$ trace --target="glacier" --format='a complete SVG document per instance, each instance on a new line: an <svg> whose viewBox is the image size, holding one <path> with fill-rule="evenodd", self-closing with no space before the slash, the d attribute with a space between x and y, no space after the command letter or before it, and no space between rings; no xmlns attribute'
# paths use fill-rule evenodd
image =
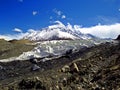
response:
<svg viewBox="0 0 120 90"><path fill-rule="evenodd" d="M54 40L52 41L43 41L34 43L37 45L33 50L27 52L23 52L23 54L22 54L17 57L13 57L6 59L4 59L0 60L0 62L9 62L17 60L27 60L37 58L43 58L43 61L50 60L52 57L52 59L55 58L59 57L63 55L65 55L65 54L68 50L72 50L73 53L78 51L83 48L91 47L95 45L97 45L101 43L104 43L110 40Z"/></svg>

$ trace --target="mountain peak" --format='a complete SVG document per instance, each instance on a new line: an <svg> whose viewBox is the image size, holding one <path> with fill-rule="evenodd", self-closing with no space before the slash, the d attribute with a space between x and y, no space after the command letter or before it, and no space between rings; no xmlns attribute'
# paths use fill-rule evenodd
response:
<svg viewBox="0 0 120 90"><path fill-rule="evenodd" d="M49 29L60 28L65 28L65 26L62 22L58 21L56 21L55 20L54 25L48 26Z"/></svg>
<svg viewBox="0 0 120 90"><path fill-rule="evenodd" d="M79 29L80 29L80 26L76 25L72 26L69 22L67 25L65 25L61 22L59 21L55 21L54 24L42 29L42 30L37 31L30 29L32 30L29 30L28 34L26 36L25 35L23 39L28 39L32 41L37 41L52 40L62 40L71 39L69 40L73 39L71 40L80 39L90 39L94 37L90 37L93 35L83 34L81 33Z"/></svg>

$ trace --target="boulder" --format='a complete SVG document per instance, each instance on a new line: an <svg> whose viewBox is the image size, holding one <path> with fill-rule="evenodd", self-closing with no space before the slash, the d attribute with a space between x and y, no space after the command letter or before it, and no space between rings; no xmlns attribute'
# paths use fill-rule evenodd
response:
<svg viewBox="0 0 120 90"><path fill-rule="evenodd" d="M5 69L1 64L0 66L0 70L5 70Z"/></svg>
<svg viewBox="0 0 120 90"><path fill-rule="evenodd" d="M34 64L31 69L32 71L36 71L40 69L40 67L38 65Z"/></svg>
<svg viewBox="0 0 120 90"><path fill-rule="evenodd" d="M38 60L37 62L37 59L30 59L30 62L34 64L37 64Z"/></svg>
<svg viewBox="0 0 120 90"><path fill-rule="evenodd" d="M76 63L72 63L70 66L70 72L73 73L77 72L78 74L79 70L79 69Z"/></svg>
<svg viewBox="0 0 120 90"><path fill-rule="evenodd" d="M67 65L66 65L61 69L62 70L60 71L65 73L70 71L70 67Z"/></svg>

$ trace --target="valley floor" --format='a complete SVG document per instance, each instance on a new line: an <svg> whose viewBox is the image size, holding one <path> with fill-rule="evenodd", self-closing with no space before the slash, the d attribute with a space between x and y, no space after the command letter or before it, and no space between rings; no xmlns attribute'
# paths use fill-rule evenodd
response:
<svg viewBox="0 0 120 90"><path fill-rule="evenodd" d="M41 58L36 60L40 61L35 64L31 63L30 60L24 61L17 61L2 63L1 61L0 66L0 90L120 90L120 43L115 44L111 42L107 42L109 43L102 44L88 48L86 48L74 53L67 54L58 58L44 62L40 62ZM35 70L32 69L35 65L38 67L40 67Z"/></svg>

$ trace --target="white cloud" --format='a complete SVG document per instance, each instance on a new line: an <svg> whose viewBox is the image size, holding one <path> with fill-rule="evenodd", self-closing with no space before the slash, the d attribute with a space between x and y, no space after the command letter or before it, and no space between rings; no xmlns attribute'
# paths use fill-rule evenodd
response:
<svg viewBox="0 0 120 90"><path fill-rule="evenodd" d="M63 14L61 18L64 19L67 17L64 15Z"/></svg>
<svg viewBox="0 0 120 90"><path fill-rule="evenodd" d="M62 12L60 10L54 9L53 8L53 12L57 14L59 16L61 16Z"/></svg>
<svg viewBox="0 0 120 90"><path fill-rule="evenodd" d="M53 9L53 11L57 16L57 18L65 19L66 18L66 14L65 16L64 13L61 11L56 9Z"/></svg>
<svg viewBox="0 0 120 90"><path fill-rule="evenodd" d="M91 34L98 37L103 38L110 38L114 39L117 38L117 37L120 33L120 23L117 23L109 25L103 25L99 23L97 23L99 24L94 26L88 27L84 27L81 25L71 25L70 23L66 24L68 25L66 26L59 21L57 21L55 22L60 24L59 25L63 26L61 27L66 27L68 29L74 30L78 31L78 30L83 33L86 34Z"/></svg>
<svg viewBox="0 0 120 90"><path fill-rule="evenodd" d="M84 27L81 25L71 25L70 23L66 24L68 25L66 26L62 23L60 21L56 21L54 22L60 25L60 26L68 29L79 31L85 34L91 34L98 37L103 38L110 38L114 39L117 38L117 37L120 33L120 23L117 23L109 25L102 25L101 23L97 23L99 24L94 26L88 27ZM56 25L51 26L53 27L54 26L55 28Z"/></svg>
<svg viewBox="0 0 120 90"><path fill-rule="evenodd" d="M18 28L14 28L13 32L14 31L17 32L22 33L22 30Z"/></svg>
<svg viewBox="0 0 120 90"><path fill-rule="evenodd" d="M33 29L28 29L28 32L33 33L31 32L35 32L35 30Z"/></svg>
<svg viewBox="0 0 120 90"><path fill-rule="evenodd" d="M38 15L38 12L37 11L33 11L32 13L34 17L37 13Z"/></svg>
<svg viewBox="0 0 120 90"><path fill-rule="evenodd" d="M117 10L120 11L120 8Z"/></svg>
<svg viewBox="0 0 120 90"><path fill-rule="evenodd" d="M21 39L29 33L35 32L35 30L33 29L28 29L28 31L24 33L21 32L23 31L17 28L16 28L12 31L16 31L21 33L13 34L8 34L0 35L0 39L10 40L17 39L17 40Z"/></svg>
<svg viewBox="0 0 120 90"><path fill-rule="evenodd" d="M10 40L15 39L19 39L24 38L22 37L26 35L26 33L21 33L19 34L10 34L0 35L0 39Z"/></svg>
<svg viewBox="0 0 120 90"><path fill-rule="evenodd" d="M63 13L60 11L58 11L57 14L60 15Z"/></svg>
<svg viewBox="0 0 120 90"><path fill-rule="evenodd" d="M9 35L0 35L0 39L11 40L12 38L13 37L9 37Z"/></svg>
<svg viewBox="0 0 120 90"><path fill-rule="evenodd" d="M96 36L102 38L111 38L115 39L120 33L120 23L115 23L117 24L107 25L102 25L100 24L95 26L89 27L87 27L83 28L85 27L80 27L79 30L83 33L88 33Z"/></svg>

